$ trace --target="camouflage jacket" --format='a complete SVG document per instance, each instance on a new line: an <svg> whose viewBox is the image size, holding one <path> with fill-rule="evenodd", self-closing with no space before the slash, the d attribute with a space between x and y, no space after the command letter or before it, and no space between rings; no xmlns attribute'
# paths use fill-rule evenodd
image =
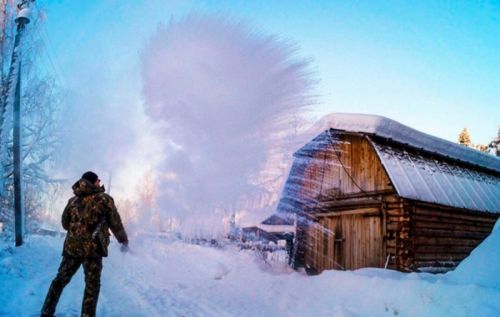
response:
<svg viewBox="0 0 500 317"><path fill-rule="evenodd" d="M64 244L63 255L75 257L98 257L107 256L107 250L109 243L109 228L120 243L127 243L128 239L119 214L116 208L112 197L104 193L104 187L98 187L83 179L81 179L72 186L75 196L70 199L62 215L62 227L67 230L67 235Z"/></svg>

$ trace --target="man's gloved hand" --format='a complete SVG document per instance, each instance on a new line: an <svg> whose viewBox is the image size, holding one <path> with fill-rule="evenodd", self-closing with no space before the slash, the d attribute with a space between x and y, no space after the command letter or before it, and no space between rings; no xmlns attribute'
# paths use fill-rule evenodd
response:
<svg viewBox="0 0 500 317"><path fill-rule="evenodd" d="M128 242L124 242L126 243L122 243L120 247L120 251L123 252L128 252L129 250Z"/></svg>

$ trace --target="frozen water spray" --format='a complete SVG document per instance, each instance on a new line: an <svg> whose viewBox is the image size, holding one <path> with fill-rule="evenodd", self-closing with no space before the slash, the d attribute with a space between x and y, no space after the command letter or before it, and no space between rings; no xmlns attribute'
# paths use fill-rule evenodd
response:
<svg viewBox="0 0 500 317"><path fill-rule="evenodd" d="M218 235L224 232L223 219L234 213L240 212L252 193L259 190L263 169L270 168L269 160L272 155L283 150L283 140L291 135L297 118L302 116L312 103L311 90L313 83L309 61L298 57L296 45L274 36L266 35L251 28L247 23L219 15L213 16L192 14L179 21L172 21L166 25L160 25L142 53L142 68L144 105L146 113L158 126L157 132L165 147L167 154L155 173L158 187L157 202L162 219L176 218L180 223L179 231L190 234Z"/></svg>

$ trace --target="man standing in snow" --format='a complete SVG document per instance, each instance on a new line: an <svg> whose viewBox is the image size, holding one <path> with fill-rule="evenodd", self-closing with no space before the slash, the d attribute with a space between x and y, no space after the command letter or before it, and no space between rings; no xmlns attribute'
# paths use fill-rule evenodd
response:
<svg viewBox="0 0 500 317"><path fill-rule="evenodd" d="M100 180L96 174L90 171L83 174L81 178L72 187L75 196L70 199L62 215L62 226L67 232L62 253L63 257L57 275L52 282L49 289L42 309L41 316L53 316L60 296L64 288L81 265L83 265L85 277L85 288L82 306L82 317L95 316L100 287L100 277L102 269L102 257L107 256L107 250L109 243L109 228L122 246L122 251L126 250L128 245L128 239L119 214L111 196L105 194L104 186L100 186Z"/></svg>

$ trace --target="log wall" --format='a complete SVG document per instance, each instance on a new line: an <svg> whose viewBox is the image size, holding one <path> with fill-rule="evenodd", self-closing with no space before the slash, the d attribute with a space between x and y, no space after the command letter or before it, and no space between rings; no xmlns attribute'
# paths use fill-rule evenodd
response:
<svg viewBox="0 0 500 317"><path fill-rule="evenodd" d="M442 268L442 272L453 268L461 261L490 234L499 215L486 213L474 212L467 212L460 210L427 204L409 203L412 215L411 219L412 235L412 251L414 258L412 270L426 270L430 268Z"/></svg>

